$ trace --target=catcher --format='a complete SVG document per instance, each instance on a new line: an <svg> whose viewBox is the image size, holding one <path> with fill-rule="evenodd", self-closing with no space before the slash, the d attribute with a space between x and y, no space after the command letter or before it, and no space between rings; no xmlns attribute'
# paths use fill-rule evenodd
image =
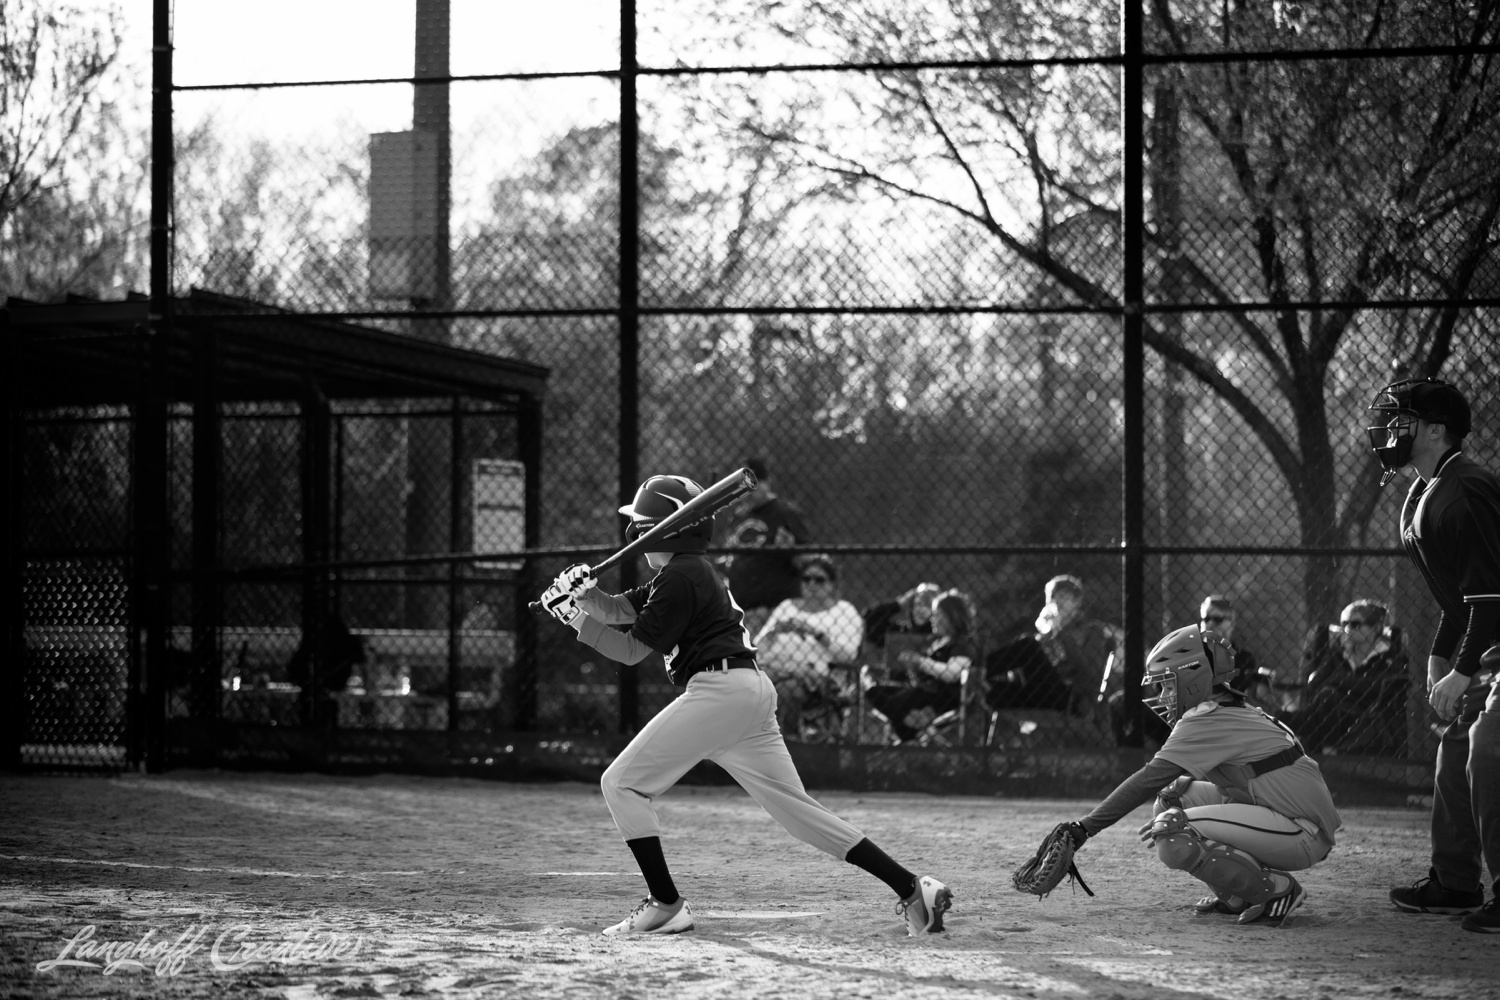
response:
<svg viewBox="0 0 1500 1000"><path fill-rule="evenodd" d="M1081 819L1055 827L1034 858L1015 873L1016 889L1044 896L1070 873L1077 879L1072 853L1088 840L1155 796L1154 818L1139 830L1167 867L1189 872L1213 891L1195 905L1198 914L1235 914L1241 924L1262 921L1279 925L1304 901L1305 891L1291 872L1307 869L1326 857L1342 824L1317 764L1307 756L1293 732L1260 710L1246 704L1244 694L1227 685L1234 672L1234 649L1218 634L1193 625L1168 634L1149 653L1143 680L1145 703L1173 729L1156 756Z"/></svg>

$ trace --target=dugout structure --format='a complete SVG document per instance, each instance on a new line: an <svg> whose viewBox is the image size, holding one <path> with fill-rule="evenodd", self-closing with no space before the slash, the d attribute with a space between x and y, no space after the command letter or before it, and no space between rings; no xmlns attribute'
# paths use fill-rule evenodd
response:
<svg viewBox="0 0 1500 1000"><path fill-rule="evenodd" d="M534 545L540 520L541 404L549 372L537 365L451 346L402 331L288 312L195 289L153 316L148 297L42 305L13 299L6 302L7 580L9 616L3 755L10 766L159 769L174 763L325 763L349 730L374 740L402 729L424 729L438 754L447 735L527 722L535 633L524 607L534 592L525 562L506 555Z"/></svg>

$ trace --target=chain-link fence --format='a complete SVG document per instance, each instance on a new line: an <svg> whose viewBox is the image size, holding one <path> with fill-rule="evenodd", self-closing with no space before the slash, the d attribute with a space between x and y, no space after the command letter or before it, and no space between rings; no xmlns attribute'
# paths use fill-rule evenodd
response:
<svg viewBox="0 0 1500 1000"><path fill-rule="evenodd" d="M163 627L195 676L168 715L212 725L176 746L230 760L556 767L591 768L675 694L658 660L621 668L518 610L561 567L618 545L621 505L648 474L675 471L706 483L753 459L791 512L724 514L714 548L758 632L780 606L826 617L825 644L765 631L760 655L779 674L784 728L812 780L876 787L1059 789L1108 783L1161 734L1137 697L1142 654L1165 631L1200 619L1232 634L1251 698L1296 723L1331 774L1395 796L1424 790L1435 737L1422 693L1436 607L1394 543L1401 486L1382 489L1363 434L1364 406L1393 373L1441 374L1464 389L1476 411L1468 452L1487 463L1494 455L1500 124L1494 11L1486 7L1390 18L1360 0L1321 9L1164 4L1117 14L970 3L629 4L573 14L574 54L475 55L462 41L492 28L472 6L417 0L414 69L326 74L319 40L288 38L295 67L274 78L161 79L173 95L172 293L209 289L198 314L344 324L548 370L537 454L520 463L538 493L531 536L481 537L481 492L506 489L520 434L513 414L472 411L453 394L350 394L325 407L310 445L308 392L187 398L170 421L173 577ZM49 587L27 561L28 653L48 627ZM83 465L72 483L30 478L27 496L104 495ZM944 627L964 632L961 652L939 661L931 621L942 602ZM605 574L606 589L641 583L641 566ZM177 51L204 41L184 18ZM69 555L77 580L108 577ZM741 574L773 549L759 580ZM576 54L618 50L617 65ZM100 650L129 646L101 630Z"/></svg>

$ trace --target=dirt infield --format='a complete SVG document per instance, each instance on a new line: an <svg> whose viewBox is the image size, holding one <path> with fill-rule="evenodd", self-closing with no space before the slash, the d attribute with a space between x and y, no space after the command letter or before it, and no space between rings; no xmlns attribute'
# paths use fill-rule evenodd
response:
<svg viewBox="0 0 1500 1000"><path fill-rule="evenodd" d="M812 998L880 997L1155 998L1495 997L1500 994L1500 936L1462 932L1457 918L1403 915L1386 903L1386 889L1426 872L1426 811L1349 809L1339 849L1305 877L1310 899L1284 928L1238 927L1231 918L1192 915L1200 884L1155 862L1134 837L1145 810L1092 841L1078 858L1096 898L1062 889L1041 903L1013 892L1007 875L1054 822L1078 815L1086 803L827 792L818 796L910 867L943 878L956 893L946 935L908 940L883 884L788 837L737 788L680 787L660 801L668 855L700 920L697 932L668 938L605 939L597 931L624 915L645 889L595 787L581 784L516 785L478 780L179 772L117 779L0 776L0 935L4 956L0 995L15 997L343 997Z"/></svg>

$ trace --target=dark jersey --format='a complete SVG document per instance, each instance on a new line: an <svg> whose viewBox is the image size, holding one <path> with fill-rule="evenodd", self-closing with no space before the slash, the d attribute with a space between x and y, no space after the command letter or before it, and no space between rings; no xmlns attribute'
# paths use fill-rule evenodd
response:
<svg viewBox="0 0 1500 1000"><path fill-rule="evenodd" d="M753 658L754 651L743 623L743 615L710 561L699 553L678 553L647 584L624 593L638 614L630 632L636 639L662 654L672 683L681 686L705 665L723 658Z"/></svg>
<svg viewBox="0 0 1500 1000"><path fill-rule="evenodd" d="M1500 479L1455 450L1441 460L1431 481L1416 480L1409 491L1401 515L1402 544L1411 559L1422 573L1442 612L1442 622L1432 644L1431 655L1448 658L1457 672L1471 676L1477 671L1479 655L1496 639L1494 624L1500 612ZM1474 621L1484 623L1484 634L1469 634L1470 610L1480 605Z"/></svg>
<svg viewBox="0 0 1500 1000"><path fill-rule="evenodd" d="M733 554L727 561L727 573L731 589L742 608L773 607L783 601L800 595L800 573L794 560L796 555L788 550ZM729 526L722 543L725 547L774 549L778 547L806 543L811 537L798 509L777 496L754 508Z"/></svg>

